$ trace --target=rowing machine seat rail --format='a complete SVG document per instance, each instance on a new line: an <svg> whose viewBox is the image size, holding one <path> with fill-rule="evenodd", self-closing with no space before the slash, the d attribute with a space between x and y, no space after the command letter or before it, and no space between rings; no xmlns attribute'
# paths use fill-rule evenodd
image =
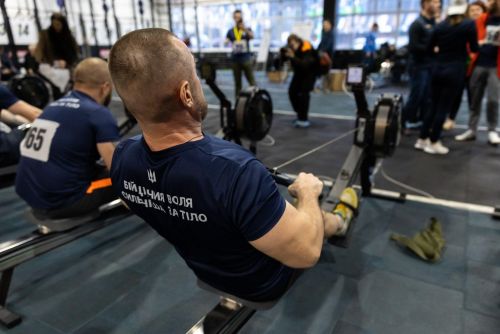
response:
<svg viewBox="0 0 500 334"><path fill-rule="evenodd" d="M51 219L46 217L35 210L31 209L27 212L26 217L28 221L38 226L38 229L41 234L47 234L57 232L63 232L92 221L100 217L103 213L112 209L122 204L118 199L109 203L103 205L98 209L81 216L67 218L61 219Z"/></svg>
<svg viewBox="0 0 500 334"><path fill-rule="evenodd" d="M196 284L202 289L218 295L226 299L232 300L240 304L248 307L255 310L266 310L270 309L275 306L279 299L273 301L263 302L255 302L243 299L227 293L217 289L206 283L198 279Z"/></svg>
<svg viewBox="0 0 500 334"><path fill-rule="evenodd" d="M257 310L267 310L275 306L279 299L268 302L255 302L242 299L219 290L200 280L196 281L200 288L215 294L221 296L220 302L205 316L186 333L189 334L220 334L237 333Z"/></svg>

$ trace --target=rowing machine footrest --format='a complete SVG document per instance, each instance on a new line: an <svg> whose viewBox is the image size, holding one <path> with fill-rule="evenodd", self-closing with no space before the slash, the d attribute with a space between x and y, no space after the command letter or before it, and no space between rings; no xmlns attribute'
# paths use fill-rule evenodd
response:
<svg viewBox="0 0 500 334"><path fill-rule="evenodd" d="M56 232L66 231L89 222L99 217L101 213L97 210L82 216L60 219L54 219L44 218L38 214L33 210L29 210L27 214L27 219L32 223L38 226L40 233L45 234Z"/></svg>
<svg viewBox="0 0 500 334"><path fill-rule="evenodd" d="M228 299L254 310L268 310L275 306L279 299L267 302L255 302L246 300L227 293L219 290L202 281L198 279L196 284L202 289L218 295L225 299Z"/></svg>
<svg viewBox="0 0 500 334"><path fill-rule="evenodd" d="M3 325L7 328L12 328L18 325L22 322L22 317L8 310L7 308L0 306L0 323Z"/></svg>
<svg viewBox="0 0 500 334"><path fill-rule="evenodd" d="M361 200L361 194L360 190L355 189L359 199L358 208L355 210L353 210L354 216L351 221L347 231L345 235L343 236L334 236L328 239L328 242L334 246L347 249L348 248L353 237L353 233L355 229L355 225L357 222L357 218L362 203Z"/></svg>

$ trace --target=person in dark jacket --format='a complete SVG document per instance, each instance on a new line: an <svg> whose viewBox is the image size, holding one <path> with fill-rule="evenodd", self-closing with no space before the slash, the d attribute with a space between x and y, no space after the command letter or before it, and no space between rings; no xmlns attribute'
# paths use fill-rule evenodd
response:
<svg viewBox="0 0 500 334"><path fill-rule="evenodd" d="M39 39L35 53L35 57L38 63L43 63L60 68L72 68L78 60L79 55L77 43L70 30L66 19L63 15L56 13L51 16L51 23L50 27L40 32Z"/></svg>
<svg viewBox="0 0 500 334"><path fill-rule="evenodd" d="M294 126L298 128L306 128L310 126L308 115L310 99L310 92L313 90L316 78L316 68L318 61L318 57L316 52L310 42L302 40L299 36L293 34L288 37L286 52L285 55L291 62L294 73L289 89L289 96L292 106L298 117L294 122Z"/></svg>
<svg viewBox="0 0 500 334"><path fill-rule="evenodd" d="M332 24L330 20L324 20L323 22L323 26L321 42L318 46L318 51L327 53L330 57L332 60L333 56L334 42L334 37L333 33Z"/></svg>
<svg viewBox="0 0 500 334"><path fill-rule="evenodd" d="M421 0L421 14L411 25L409 31L409 46L408 44L409 56L410 90L410 94L406 104L403 110L402 121L403 128L413 128L418 126L426 111L430 109L430 83L431 77L432 57L428 47L431 35L435 26L435 14L437 10L436 3L432 0Z"/></svg>
<svg viewBox="0 0 500 334"><path fill-rule="evenodd" d="M330 20L326 19L323 22L323 27L321 40L318 46L317 50L320 57L324 54L327 54L331 62L333 58L334 50L334 34L332 24ZM328 71L322 77L321 82L321 86L317 85L317 89L321 89L325 92L327 92L332 83Z"/></svg>
<svg viewBox="0 0 500 334"><path fill-rule="evenodd" d="M437 51L432 76L432 107L425 116L421 130L420 137L414 147L430 154L447 154L450 150L442 144L440 140L443 125L447 116L452 110L454 104L449 101L455 101L462 92L466 76L466 61L468 57L469 50L476 53L479 49L476 27L473 21L466 19L467 4L465 0L456 0L454 4L449 6L446 19L437 25L431 37L429 48Z"/></svg>

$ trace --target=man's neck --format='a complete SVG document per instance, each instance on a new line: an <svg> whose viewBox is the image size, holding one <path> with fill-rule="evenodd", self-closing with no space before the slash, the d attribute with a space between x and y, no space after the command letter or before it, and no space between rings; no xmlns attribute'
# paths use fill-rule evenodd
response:
<svg viewBox="0 0 500 334"><path fill-rule="evenodd" d="M97 102L100 103L99 100L99 95L96 91L80 85L75 85L73 89L75 91L83 93L89 96Z"/></svg>
<svg viewBox="0 0 500 334"><path fill-rule="evenodd" d="M421 15L427 19L431 19L435 17L434 16L423 10L421 11Z"/></svg>
<svg viewBox="0 0 500 334"><path fill-rule="evenodd" d="M180 145L184 144L188 142L201 140L204 136L201 129L201 124L197 127L182 127L175 124L166 124L155 124L153 125L149 124L145 127L141 126L143 129L147 128L148 130L143 130L143 135L144 139L151 151L155 152L160 151Z"/></svg>

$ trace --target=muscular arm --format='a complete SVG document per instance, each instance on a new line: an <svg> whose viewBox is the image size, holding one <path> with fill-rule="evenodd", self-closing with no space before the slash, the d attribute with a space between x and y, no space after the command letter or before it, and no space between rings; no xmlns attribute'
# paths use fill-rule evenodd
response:
<svg viewBox="0 0 500 334"><path fill-rule="evenodd" d="M288 266L294 268L306 268L314 266L317 262L320 256L323 243L325 230L323 219L323 215L319 206L318 197L322 188L322 182L310 174L301 174L295 183L289 188L291 193L298 198L299 204L297 209L287 202L284 214L274 228L261 238L250 242L258 250Z"/></svg>
<svg viewBox="0 0 500 334"><path fill-rule="evenodd" d="M112 159L115 148L115 145L111 142L106 142L104 143L97 143L97 149L105 164L108 170L112 169L111 168Z"/></svg>
<svg viewBox="0 0 500 334"><path fill-rule="evenodd" d="M24 117L29 121L32 122L41 114L42 110L39 109L23 101L18 101L9 107L8 110L14 114Z"/></svg>

